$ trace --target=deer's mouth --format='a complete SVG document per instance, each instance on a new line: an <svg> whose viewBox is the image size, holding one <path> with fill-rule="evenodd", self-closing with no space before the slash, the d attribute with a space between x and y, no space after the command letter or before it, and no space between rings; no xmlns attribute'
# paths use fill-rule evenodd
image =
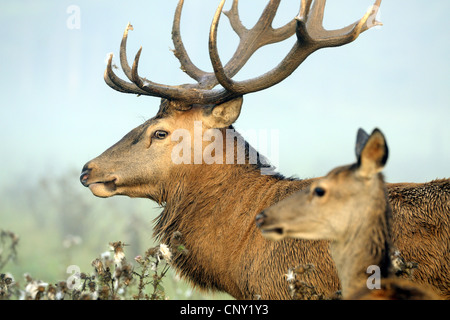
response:
<svg viewBox="0 0 450 320"><path fill-rule="evenodd" d="M100 197L109 197L115 194L117 187L117 177L112 177L104 180L100 180L96 181L97 180L92 179L91 173L92 169L87 169L82 172L80 177L80 181L84 186L89 188L94 195Z"/></svg>
<svg viewBox="0 0 450 320"><path fill-rule="evenodd" d="M274 240L275 241L280 240L286 237L285 230L282 226L268 226L264 227L261 227L261 231L263 236L268 239L270 240Z"/></svg>
<svg viewBox="0 0 450 320"><path fill-rule="evenodd" d="M255 220L256 224L256 226L260 229L263 236L268 239L273 240L279 240L283 239L286 235L285 234L285 228L281 225L272 223L267 221L268 217L266 211L262 211L261 213L257 215Z"/></svg>
<svg viewBox="0 0 450 320"><path fill-rule="evenodd" d="M87 184L87 186L95 196L102 197L108 197L113 196L117 188L116 182L116 178L112 180L108 181L102 181L90 183Z"/></svg>

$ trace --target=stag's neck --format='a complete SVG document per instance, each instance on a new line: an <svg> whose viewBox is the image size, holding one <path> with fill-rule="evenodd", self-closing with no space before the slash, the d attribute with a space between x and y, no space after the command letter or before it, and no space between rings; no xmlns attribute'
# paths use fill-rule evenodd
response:
<svg viewBox="0 0 450 320"><path fill-rule="evenodd" d="M170 184L164 187L164 192L162 196L164 209L161 222L158 227L163 227L176 217L177 224L184 227L181 223L187 221L194 216L207 219L216 214L215 219L225 219L221 222L228 223L232 222L225 220L236 215L243 214L254 223L255 215L273 203L277 202L286 195L298 190L303 181L288 179L280 175L262 175L258 167L251 165L219 165L215 164L209 165L201 164L185 166L182 170L178 170L170 180ZM226 215L220 214L225 211ZM256 214L250 217L252 213Z"/></svg>
<svg viewBox="0 0 450 320"><path fill-rule="evenodd" d="M369 282L373 284L373 279L379 275L379 279L388 277L392 274L391 253L392 248L391 243L390 225L391 217L391 209L386 199L385 203L381 203L368 213L360 212L361 216L369 218L360 220L360 226L348 231L345 237L332 241L330 245L331 256L335 262L341 283L342 293L344 297L350 294L354 290L366 285L369 278Z"/></svg>
<svg viewBox="0 0 450 320"><path fill-rule="evenodd" d="M250 266L259 263L272 249L267 247L278 245L264 239L255 224L255 216L261 211L300 188L308 182L284 178L276 175L264 175L253 165L192 165L184 171L180 171L171 179L172 183L166 190L164 209L157 221L154 231L157 238L166 244L175 230L182 233L184 247L188 250L188 254L180 256L174 261L174 265L183 277L189 279L199 286L208 289L218 289L228 292L237 298L251 298L251 292L259 293L263 290L246 288L246 282L253 277L262 277L252 271ZM270 272L266 267L263 272Z"/></svg>

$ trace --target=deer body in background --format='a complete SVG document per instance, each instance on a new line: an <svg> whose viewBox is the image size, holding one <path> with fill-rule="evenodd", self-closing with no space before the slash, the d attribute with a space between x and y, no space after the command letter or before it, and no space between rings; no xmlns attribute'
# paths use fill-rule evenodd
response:
<svg viewBox="0 0 450 320"><path fill-rule="evenodd" d="M383 134L376 128L369 137L361 128L358 134L356 150L358 161L354 164L333 169L328 175L315 181L307 188L267 209L257 216L257 223L266 238L278 241L287 237L312 240L329 240L331 255L336 265L342 288L343 297L349 299L436 299L440 297L426 286L414 284L407 280L396 278L392 258L395 250L392 243L391 227L392 223L392 213L387 194L383 176L380 172L386 163L388 155L388 148ZM375 272L373 279L369 279L370 272Z"/></svg>
<svg viewBox="0 0 450 320"><path fill-rule="evenodd" d="M194 123L201 123L201 137L212 131L225 137L240 113L244 94L265 89L278 83L291 74L308 55L321 48L343 45L355 40L362 32L370 28L380 1L357 22L340 30L327 31L322 28L325 0L302 0L299 16L281 28L273 29L271 25L280 1L271 0L252 29L245 28L240 22L236 0L226 14L241 40L236 52L227 64L223 67L217 52L217 28L224 1L220 4L212 22L209 43L213 73L204 72L193 65L182 43L180 33L180 17L183 4L181 0L176 9L172 34L176 56L182 64L182 69L198 83L178 86L167 86L150 81L137 75L141 49L137 54L131 68L128 64L126 54L126 42L131 25L126 28L120 48L120 61L123 70L130 82L122 80L113 72L111 55L105 74L105 82L114 89L121 92L162 97L161 104L157 115L131 131L120 141L83 167L80 180L95 196L104 197L122 195L152 199L164 207L157 220L153 234L162 242L168 242L173 232L180 231L189 254L173 260L173 264L180 274L200 288L222 290L239 299L251 299L258 295L264 299L288 299L289 294L284 275L287 269L304 261L314 263L318 270L311 274L309 281L325 294L330 294L339 289L339 282L334 265L328 251L328 243L323 241L286 240L274 243L262 237L254 222L255 215L298 190L306 188L313 180L287 179L280 175L261 175L261 170L266 166L259 156L255 162L250 161L251 148L245 143L245 163L226 161L227 147L232 147L235 158L239 156L238 139L227 140L222 149L214 148L214 156L224 160L211 163L188 164L173 162L173 152L180 143L179 131L188 132L193 141L182 141L194 146L187 157L193 160L198 152L204 153L210 145L204 141L198 151L196 147ZM431 194L413 201L427 201L431 196L442 198L418 215L412 213L406 198L415 190L406 191L403 185L396 186L397 197L394 205L394 216L407 217L407 224L399 220L400 227L426 232L421 221L433 212L440 209L440 214L448 215L448 181L410 187L419 190L430 190ZM298 40L286 57L277 67L263 75L250 80L236 81L232 79L256 50L264 45L281 41L295 34ZM416 273L418 281L443 283L442 292L449 295L449 283L442 280L440 272L449 268L448 247L438 247L441 239L430 234L430 242L436 249L437 256L404 248L403 255L410 254L409 260L418 260L425 268ZM439 232L448 233L449 225L446 219L439 227ZM398 235L404 238L410 235L410 231ZM214 90L219 83L222 87Z"/></svg>

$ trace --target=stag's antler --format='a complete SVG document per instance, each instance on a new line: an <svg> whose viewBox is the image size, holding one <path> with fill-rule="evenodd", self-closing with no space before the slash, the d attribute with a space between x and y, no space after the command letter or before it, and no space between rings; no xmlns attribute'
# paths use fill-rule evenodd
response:
<svg viewBox="0 0 450 320"><path fill-rule="evenodd" d="M234 0L231 9L225 12L233 29L241 39L235 53L225 66L221 64L217 48L217 34L218 24L225 0L221 0L211 25L209 40L209 52L214 72L205 72L194 65L187 54L180 35L180 19L184 0L180 0L176 9L172 30L172 37L175 49L174 53L180 62L183 70L198 83L176 86L164 85L153 82L139 76L138 67L142 46L137 53L132 68L127 64L126 47L128 31L133 29L129 23L123 36L120 48L120 63L125 74L131 82L124 81L116 76L112 69L112 55L110 55L105 73L105 81L110 87L121 92L155 96L178 102L180 107L192 104L207 104L220 103L248 93L265 89L278 83L287 77L312 53L321 48L339 46L352 42L363 32L375 25L381 24L374 20L382 0L376 0L375 4L368 10L362 19L347 27L337 30L328 31L323 28L322 24L326 0L301 0L300 14L284 26L276 29L272 29L272 23L281 0L270 0L258 21L252 29L245 28L240 21L238 11L238 0ZM231 80L256 51L263 46L285 40L294 34L297 34L297 41L292 49L277 67L261 76L249 80L237 81ZM223 88L213 89L219 82Z"/></svg>
<svg viewBox="0 0 450 320"><path fill-rule="evenodd" d="M217 26L224 0L222 0L221 6L217 10L211 27L210 38L210 55L212 63L217 79L222 86L231 92L243 94L263 90L280 82L290 75L310 54L317 50L322 48L340 46L352 42L363 32L375 25L381 25L375 18L382 0L377 0L373 6L367 11L363 18L353 24L338 30L326 31L322 24L326 0L316 0L312 6L313 0L301 0L301 6L300 13L295 19L297 20L296 29L297 41L291 50L278 66L261 76L248 80L238 82L231 79L223 68L218 54L216 42L217 38ZM374 18L369 26L368 21L372 17Z"/></svg>

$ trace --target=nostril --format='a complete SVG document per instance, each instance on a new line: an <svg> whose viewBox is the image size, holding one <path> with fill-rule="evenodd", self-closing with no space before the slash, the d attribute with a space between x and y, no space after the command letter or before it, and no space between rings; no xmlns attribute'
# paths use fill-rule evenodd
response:
<svg viewBox="0 0 450 320"><path fill-rule="evenodd" d="M264 219L266 218L266 214L264 212L264 211L260 213L256 216L255 220L257 227L261 227L264 223Z"/></svg>
<svg viewBox="0 0 450 320"><path fill-rule="evenodd" d="M91 172L91 169L89 169L85 166L82 171L82 172L80 176L80 181L83 185L83 186L87 187L88 186L87 181L89 177L89 173Z"/></svg>

